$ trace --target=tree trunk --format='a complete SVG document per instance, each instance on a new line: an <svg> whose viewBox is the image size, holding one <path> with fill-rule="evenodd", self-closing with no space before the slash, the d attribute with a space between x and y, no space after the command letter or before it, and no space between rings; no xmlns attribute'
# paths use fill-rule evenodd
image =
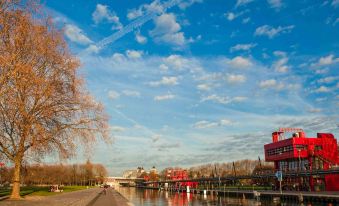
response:
<svg viewBox="0 0 339 206"><path fill-rule="evenodd" d="M13 185L12 192L10 198L13 199L20 199L20 179L21 159L23 158L16 158L14 164L15 164L13 178Z"/></svg>

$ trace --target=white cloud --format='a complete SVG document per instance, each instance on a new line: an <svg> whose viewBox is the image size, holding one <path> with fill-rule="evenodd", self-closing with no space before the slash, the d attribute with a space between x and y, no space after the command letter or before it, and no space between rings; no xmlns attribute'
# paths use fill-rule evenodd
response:
<svg viewBox="0 0 339 206"><path fill-rule="evenodd" d="M326 93L331 91L332 90L328 87L324 86L320 86L318 89L314 90L314 92L319 93Z"/></svg>
<svg viewBox="0 0 339 206"><path fill-rule="evenodd" d="M217 127L224 126L229 126L234 124L235 123L230 120L226 119L221 119L220 121L216 122L211 122L204 120L196 122L193 126L194 128L201 129L205 129Z"/></svg>
<svg viewBox="0 0 339 206"><path fill-rule="evenodd" d="M184 68L187 62L187 60L179 55L171 55L164 59L164 61L165 63L175 69L178 69L179 70Z"/></svg>
<svg viewBox="0 0 339 206"><path fill-rule="evenodd" d="M297 83L291 84L293 83L285 85L284 86L286 89L294 91L300 89L301 87L301 85Z"/></svg>
<svg viewBox="0 0 339 206"><path fill-rule="evenodd" d="M95 54L99 53L100 49L100 47L99 49L96 45L92 44L87 48L86 47L86 51L89 53L95 53Z"/></svg>
<svg viewBox="0 0 339 206"><path fill-rule="evenodd" d="M244 24L248 23L251 19L250 17L249 17L245 18L242 20L243 25Z"/></svg>
<svg viewBox="0 0 339 206"><path fill-rule="evenodd" d="M157 0L153 0L150 4L142 4L138 9L134 9L128 10L127 18L130 20L132 20L144 15L147 13L158 13L158 14L164 11L163 4L162 6L161 1Z"/></svg>
<svg viewBox="0 0 339 206"><path fill-rule="evenodd" d="M161 64L159 67L160 70L163 71L167 71L168 70L168 66L164 64Z"/></svg>
<svg viewBox="0 0 339 206"><path fill-rule="evenodd" d="M289 65L286 65L288 61L288 58L286 57L284 57L280 59L275 62L274 63L272 67L273 67L276 72L284 73L288 72L288 71L290 67Z"/></svg>
<svg viewBox="0 0 339 206"><path fill-rule="evenodd" d="M276 28L274 28L271 26L267 25L263 25L263 26L257 28L254 34L256 36L267 36L271 39L278 35L282 33L288 33L292 31L292 29L296 26L292 25L286 26L284 27L280 26Z"/></svg>
<svg viewBox="0 0 339 206"><path fill-rule="evenodd" d="M339 0L332 0L332 1L331 5L336 8L339 4Z"/></svg>
<svg viewBox="0 0 339 206"><path fill-rule="evenodd" d="M320 58L317 63L312 64L312 66L326 66L337 63L339 62L339 58L335 58L333 54L323 57Z"/></svg>
<svg viewBox="0 0 339 206"><path fill-rule="evenodd" d="M278 51L274 51L273 54L278 57L286 57L287 55L287 53L286 52L277 50Z"/></svg>
<svg viewBox="0 0 339 206"><path fill-rule="evenodd" d="M216 122L209 122L204 120L202 121L197 122L192 126L195 128L202 129L216 127L218 126L218 123Z"/></svg>
<svg viewBox="0 0 339 206"><path fill-rule="evenodd" d="M242 83L246 81L246 77L243 75L228 74L227 76L226 74L226 81L231 84Z"/></svg>
<svg viewBox="0 0 339 206"><path fill-rule="evenodd" d="M175 95L171 94L166 94L168 95L163 95L155 96L154 99L156 101L160 101L174 99L175 97Z"/></svg>
<svg viewBox="0 0 339 206"><path fill-rule="evenodd" d="M202 102L207 101L212 101L223 104L228 104L229 102L229 98L225 97L222 97L215 94L211 95L210 95L206 97L202 98L201 102L202 100Z"/></svg>
<svg viewBox="0 0 339 206"><path fill-rule="evenodd" d="M112 59L116 62L121 62L125 60L125 56L123 54L119 53L115 53L112 55Z"/></svg>
<svg viewBox="0 0 339 206"><path fill-rule="evenodd" d="M268 79L270 80L264 80L259 83L259 86L262 88L271 88L276 86L277 85L277 81L273 79Z"/></svg>
<svg viewBox="0 0 339 206"><path fill-rule="evenodd" d="M322 112L322 109L318 108L312 108L308 110L310 113L318 113Z"/></svg>
<svg viewBox="0 0 339 206"><path fill-rule="evenodd" d="M318 102L322 102L327 100L327 98L325 97L318 97L320 98L316 98L317 103Z"/></svg>
<svg viewBox="0 0 339 206"><path fill-rule="evenodd" d="M201 3L204 1L202 0L185 0L187 1L183 1L179 4L179 8L183 10L184 10L188 7L195 3Z"/></svg>
<svg viewBox="0 0 339 206"><path fill-rule="evenodd" d="M238 44L230 48L230 52L239 51L241 50L246 51L250 50L250 49L255 47L257 44L253 43L249 43L251 44Z"/></svg>
<svg viewBox="0 0 339 206"><path fill-rule="evenodd" d="M329 69L327 68L323 69L319 69L314 72L317 74L325 74L329 72Z"/></svg>
<svg viewBox="0 0 339 206"><path fill-rule="evenodd" d="M114 132L122 132L126 130L126 128L120 126L112 125L111 127L110 125L110 130Z"/></svg>
<svg viewBox="0 0 339 206"><path fill-rule="evenodd" d="M159 141L162 136L163 135L155 134L153 135L152 136L152 142L154 143L158 141Z"/></svg>
<svg viewBox="0 0 339 206"><path fill-rule="evenodd" d="M126 53L127 57L131 59L138 59L142 57L143 53L143 51L131 50L127 50Z"/></svg>
<svg viewBox="0 0 339 206"><path fill-rule="evenodd" d="M164 8L163 9L163 5L161 5L161 1L155 0L152 3L143 5L143 7L144 7L146 11L151 12L156 12L158 13L163 12Z"/></svg>
<svg viewBox="0 0 339 206"><path fill-rule="evenodd" d="M252 66L252 62L248 59L240 56L238 56L234 58L229 61L229 63L232 67L237 68L247 68L251 66Z"/></svg>
<svg viewBox="0 0 339 206"><path fill-rule="evenodd" d="M167 76L163 77L162 78L160 81L154 81L149 83L149 85L155 87L163 85L166 86L172 86L180 84L178 82L178 78L176 77L165 77Z"/></svg>
<svg viewBox="0 0 339 206"><path fill-rule="evenodd" d="M131 20L132 20L143 15L143 11L140 9L131 9L133 10L129 10L127 16L128 19Z"/></svg>
<svg viewBox="0 0 339 206"><path fill-rule="evenodd" d="M318 80L318 83L330 83L339 79L339 76L330 76L328 77L322 78Z"/></svg>
<svg viewBox="0 0 339 206"><path fill-rule="evenodd" d="M132 90L123 90L122 92L125 96L136 97L140 97L140 92Z"/></svg>
<svg viewBox="0 0 339 206"><path fill-rule="evenodd" d="M119 18L116 14L116 13L109 10L107 5L97 4L96 9L92 14L92 18L96 25L103 21L107 20L107 22L112 23L114 24L112 28L114 30L119 30L123 27L121 23L120 22Z"/></svg>
<svg viewBox="0 0 339 206"><path fill-rule="evenodd" d="M236 17L235 13L231 12L230 12L226 14L225 15L229 21L231 21L235 19Z"/></svg>
<svg viewBox="0 0 339 206"><path fill-rule="evenodd" d="M65 27L64 32L67 37L72 41L78 43L78 44L87 45L93 42L85 35L81 29L74 25L70 24L66 24Z"/></svg>
<svg viewBox="0 0 339 206"><path fill-rule="evenodd" d="M161 42L171 44L178 46L182 46L184 45L186 41L183 32L177 32L179 33L167 34L162 35L164 36L159 36L155 38L156 43L157 42Z"/></svg>
<svg viewBox="0 0 339 206"><path fill-rule="evenodd" d="M198 86L197 84L197 89L200 90L204 91L208 91L212 89L211 85L207 84L199 84Z"/></svg>
<svg viewBox="0 0 339 206"><path fill-rule="evenodd" d="M248 99L247 97L241 96L237 96L231 99L233 100L231 101L236 102L242 102Z"/></svg>
<svg viewBox="0 0 339 206"><path fill-rule="evenodd" d="M253 1L254 0L237 0L236 7L245 5Z"/></svg>
<svg viewBox="0 0 339 206"><path fill-rule="evenodd" d="M339 23L339 17L337 18L336 19L333 23L332 25L335 26L337 26L335 25Z"/></svg>
<svg viewBox="0 0 339 206"><path fill-rule="evenodd" d="M136 31L135 37L136 41L141 44L143 44L147 43L147 38L146 37L141 35L139 30L137 33Z"/></svg>
<svg viewBox="0 0 339 206"><path fill-rule="evenodd" d="M240 12L236 13L232 12L225 13L224 16L230 21L232 21L237 18L250 11L248 10L247 10Z"/></svg>
<svg viewBox="0 0 339 206"><path fill-rule="evenodd" d="M163 14L155 19L154 21L155 25L154 29L150 31L150 34L154 39L157 42L170 44L178 46L182 46L185 44L186 40L183 32L180 32L181 28L180 24L176 22L176 18L174 14L170 13L171 14Z"/></svg>
<svg viewBox="0 0 339 206"><path fill-rule="evenodd" d="M215 94L212 95L210 95L206 97L203 97L201 100L201 102L210 101L216 102L222 104L227 104L235 102L242 102L248 99L246 98L248 97L238 96L231 98L227 97L219 96Z"/></svg>
<svg viewBox="0 0 339 206"><path fill-rule="evenodd" d="M234 124L235 123L230 120L226 119L223 119L219 121L219 122L221 126L226 126Z"/></svg>
<svg viewBox="0 0 339 206"><path fill-rule="evenodd" d="M176 22L176 18L174 14L172 13L168 14L164 14L155 19L156 28L151 31L151 34L154 35L162 35L168 33L174 33L178 32L181 28L181 26Z"/></svg>
<svg viewBox="0 0 339 206"><path fill-rule="evenodd" d="M108 93L108 97L113 100L118 99L120 96L121 95L117 92L113 90L110 90Z"/></svg>
<svg viewBox="0 0 339 206"><path fill-rule="evenodd" d="M267 80L263 80L258 83L259 87L263 89L267 89L280 91L285 90L293 91L294 92L300 89L301 87L301 85L297 83L287 83L279 82L274 79L269 79Z"/></svg>
<svg viewBox="0 0 339 206"><path fill-rule="evenodd" d="M268 4L269 2L270 7L276 9L280 9L283 5L284 4L280 1L282 0L267 0Z"/></svg>

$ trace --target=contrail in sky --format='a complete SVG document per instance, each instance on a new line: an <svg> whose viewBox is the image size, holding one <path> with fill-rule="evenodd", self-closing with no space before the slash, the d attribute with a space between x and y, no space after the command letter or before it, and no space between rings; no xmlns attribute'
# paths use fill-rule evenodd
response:
<svg viewBox="0 0 339 206"><path fill-rule="evenodd" d="M113 109L113 110L125 119L131 122L135 125L137 125L141 127L143 129L152 135L153 136L158 134L156 133L150 129L134 120L135 119L132 119L126 116L125 114L118 110L114 108Z"/></svg>
<svg viewBox="0 0 339 206"><path fill-rule="evenodd" d="M164 13L170 8L177 5L183 1L181 0L170 0L161 5L162 7L162 11L156 12L158 11L153 11L149 12L133 21L123 28L115 33L103 39L97 43L95 45L98 50L102 49L109 44L113 43L114 42L122 37L128 33L141 26L147 22ZM82 52L78 55L89 52L88 51L87 49Z"/></svg>

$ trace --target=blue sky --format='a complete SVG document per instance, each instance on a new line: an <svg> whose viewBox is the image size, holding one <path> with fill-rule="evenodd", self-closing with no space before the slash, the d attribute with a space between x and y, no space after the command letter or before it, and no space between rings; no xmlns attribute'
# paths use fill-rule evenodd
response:
<svg viewBox="0 0 339 206"><path fill-rule="evenodd" d="M85 76L87 87L94 96L104 104L109 115L114 144L109 146L99 141L93 152L92 160L106 165L112 175L119 175L123 170L143 166L148 169L154 165L159 168L174 166L186 167L206 163L230 161L247 158L256 159L259 155L263 158L263 144L271 142L271 132L280 127L300 127L305 129L309 136L315 136L317 132L333 132L338 138L339 102L339 14L339 0L324 1L252 0L187 0L151 1L71 0L45 0L45 10L53 18L56 25L64 30L65 37L72 51L81 61L81 74ZM78 156L75 160L83 160L82 156Z"/></svg>

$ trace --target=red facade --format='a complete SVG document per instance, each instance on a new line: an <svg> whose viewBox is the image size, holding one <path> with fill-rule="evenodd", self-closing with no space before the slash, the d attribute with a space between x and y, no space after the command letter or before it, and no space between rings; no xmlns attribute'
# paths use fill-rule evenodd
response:
<svg viewBox="0 0 339 206"><path fill-rule="evenodd" d="M184 180L189 179L188 175L187 170L181 169L167 169L165 173L166 179L167 180ZM188 186L193 187L193 188L198 186L198 183L196 182L177 182L176 185L176 187L184 187Z"/></svg>
<svg viewBox="0 0 339 206"><path fill-rule="evenodd" d="M274 162L275 169L283 171L297 171L327 170L339 165L338 146L337 141L331 133L318 133L316 138L310 138L306 137L304 132L302 129L290 128L283 128L278 131L272 133L272 140L273 142L264 146L265 150L265 157L266 161ZM339 191L339 174L330 174L328 175L313 175L309 177L301 177L290 179L292 178L284 179L283 184L288 188L317 191L325 190L328 191ZM292 137L284 138L285 132L295 132Z"/></svg>

